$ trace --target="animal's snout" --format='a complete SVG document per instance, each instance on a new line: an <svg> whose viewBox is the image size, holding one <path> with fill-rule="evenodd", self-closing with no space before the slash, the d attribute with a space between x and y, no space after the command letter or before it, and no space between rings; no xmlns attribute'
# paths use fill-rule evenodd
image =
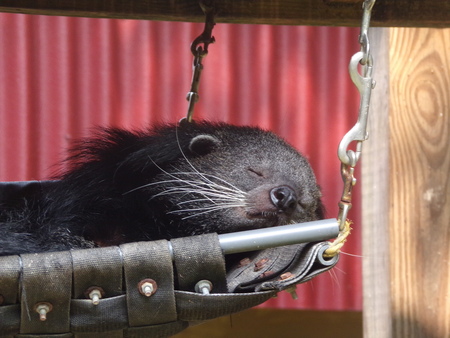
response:
<svg viewBox="0 0 450 338"><path fill-rule="evenodd" d="M292 214L296 208L298 199L296 194L294 190L287 186L278 186L280 187L273 188L270 192L270 197L272 202L277 209L287 214Z"/></svg>

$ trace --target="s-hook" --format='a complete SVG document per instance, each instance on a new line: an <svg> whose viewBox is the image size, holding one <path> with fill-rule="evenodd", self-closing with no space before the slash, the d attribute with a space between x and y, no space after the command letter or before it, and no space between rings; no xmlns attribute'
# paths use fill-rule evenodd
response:
<svg viewBox="0 0 450 338"><path fill-rule="evenodd" d="M191 43L191 51L194 57L193 66L193 73L190 90L185 98L189 101L187 114L186 118L188 122L191 122L194 110L194 104L199 100L198 90L201 72L203 69L202 60L208 53L208 48L209 44L214 43L215 39L212 35L212 31L215 25L215 21L214 19L217 12L214 1L200 1L199 3L205 15L205 24L204 31ZM203 44L203 47L200 45Z"/></svg>
<svg viewBox="0 0 450 338"><path fill-rule="evenodd" d="M368 30L370 23L371 12L376 0L364 0L363 7L363 14L359 42L361 46L361 51L357 52L351 59L349 66L349 72L352 80L359 91L360 97L359 115L356 123L342 139L338 148L338 156L341 162L341 173L344 183L343 193L339 205L340 209L338 219L340 225L340 229L343 230L347 217L348 212L351 207L352 188L356 182L353 174L354 168L360 157L362 148L362 142L369 138L366 130L367 126L370 101L371 91L376 84L372 77L372 71L373 61L370 49L368 34ZM349 145L353 140L357 142L355 151L348 149ZM362 65L362 75L358 69L358 65Z"/></svg>

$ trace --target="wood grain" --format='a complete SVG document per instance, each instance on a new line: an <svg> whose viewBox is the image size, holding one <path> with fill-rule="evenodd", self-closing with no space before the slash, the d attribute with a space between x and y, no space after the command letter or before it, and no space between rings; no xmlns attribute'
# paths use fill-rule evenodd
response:
<svg viewBox="0 0 450 338"><path fill-rule="evenodd" d="M374 60L374 77L376 81L376 86L372 92L369 122L368 128L369 138L363 145L362 165L362 224L363 234L362 238L363 258L363 304L364 338L392 338L390 302L389 227L389 120L389 28L373 28L368 32Z"/></svg>
<svg viewBox="0 0 450 338"><path fill-rule="evenodd" d="M398 337L450 337L450 156L450 30L424 29L391 29L390 34L390 145L390 204L391 302L393 326L393 336Z"/></svg>
<svg viewBox="0 0 450 338"><path fill-rule="evenodd" d="M235 23L299 25L352 26L360 26L363 0L257 0L215 0L220 11L216 22ZM203 22L204 17L197 0L179 0L175 1L159 0L113 0L103 1L81 0L76 1L58 0L1 0L0 5L0 12L70 16L75 16L153 20ZM450 2L433 0L378 0L373 10L372 23L377 26L391 27L395 26L436 27L450 27Z"/></svg>

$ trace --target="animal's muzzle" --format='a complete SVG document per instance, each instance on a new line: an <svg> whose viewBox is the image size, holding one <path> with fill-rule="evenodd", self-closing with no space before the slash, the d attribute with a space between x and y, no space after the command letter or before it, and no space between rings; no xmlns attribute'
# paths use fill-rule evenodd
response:
<svg viewBox="0 0 450 338"><path fill-rule="evenodd" d="M294 190L288 186L278 186L280 187L273 188L270 192L270 197L272 202L279 212L282 212L290 216L295 210L297 206L298 199L296 194Z"/></svg>

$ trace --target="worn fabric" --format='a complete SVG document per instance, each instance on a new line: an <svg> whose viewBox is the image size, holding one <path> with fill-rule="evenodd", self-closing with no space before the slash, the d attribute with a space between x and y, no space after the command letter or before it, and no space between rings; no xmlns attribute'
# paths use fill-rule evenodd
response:
<svg viewBox="0 0 450 338"><path fill-rule="evenodd" d="M328 243L308 243L268 249L252 253L225 268L225 259L216 233L191 237L173 239L170 243L166 240L132 243L111 247L0 257L0 337L15 337L28 338L43 337L74 338L166 337L176 334L190 325L247 309L264 302L280 291L311 279L316 275L332 268L337 263L337 257L330 260L324 260L322 254ZM32 181L29 186L19 182L16 186L9 184L6 190L0 193L0 200L7 197L5 191L16 197L22 193L37 193L46 186ZM208 280L213 285L210 294L203 294L195 291L195 285L201 280ZM45 321L41 321L35 307L40 304L49 304L51 309L45 316ZM88 297L93 288L102 296L96 304ZM142 286L151 286L145 293Z"/></svg>

